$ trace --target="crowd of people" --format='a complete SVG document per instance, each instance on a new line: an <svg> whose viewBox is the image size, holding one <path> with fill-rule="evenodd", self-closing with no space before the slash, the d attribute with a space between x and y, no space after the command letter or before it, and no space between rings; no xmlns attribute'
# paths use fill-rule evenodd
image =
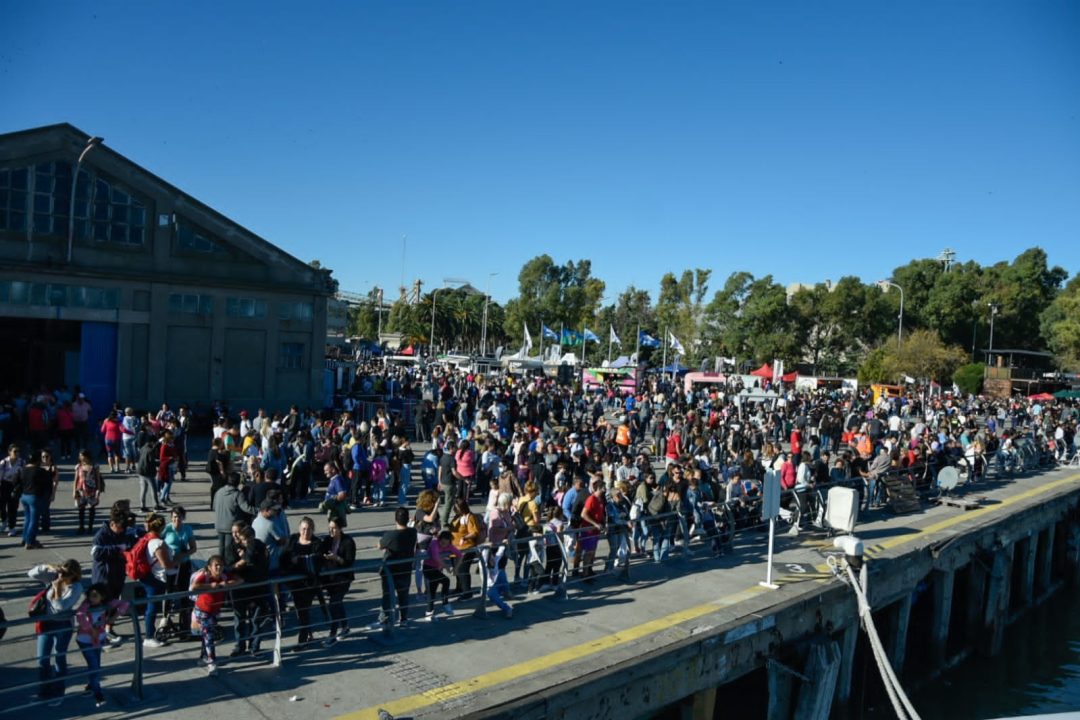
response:
<svg viewBox="0 0 1080 720"><path fill-rule="evenodd" d="M938 469L965 460L1007 458L1022 438L1063 459L1075 456L1076 404L911 393L875 401L866 393L774 387L775 393L751 393L739 377L688 391L659 375L645 377L634 394L622 394L616 386L587 391L537 376L483 375L437 366L404 369L365 363L357 371L355 387L396 399L361 417L351 401L335 411L235 412L220 407L212 426L206 465L214 534L194 529L172 495L173 483L187 479L191 417L184 407L143 414L117 406L90 432L91 409L70 425L59 417L85 398L44 391L25 403L8 434L16 436L0 466L0 519L25 548L39 549L61 481L56 459L76 458L72 488L81 534L91 533L92 585L83 593L80 561L32 568L30 576L44 584L38 647L42 699L54 701L63 694L67 648L73 632L90 672L87 690L101 705L101 651L122 643L114 624L133 601L142 606L141 639L147 651L194 632L201 638L201 663L216 674L222 612L229 606L236 626L231 658L257 656L276 616L295 615L296 649L333 645L354 630L345 603L357 572L357 545L349 533L350 518L393 505L393 527L379 538L381 598L376 628L436 621L477 597L476 577L485 578L486 599L512 618L514 596L564 591L567 578L591 585L602 573L624 574L635 556L663 563L673 553L692 554L695 542L716 555L726 550L722 523L751 518L766 471L776 470L795 505L812 489L842 482L855 486L867 511L889 501L886 473L916 473L931 480ZM98 526L95 511L124 473L139 477L139 497L118 498ZM292 531L286 509L307 511ZM199 548L216 551L202 563Z"/></svg>

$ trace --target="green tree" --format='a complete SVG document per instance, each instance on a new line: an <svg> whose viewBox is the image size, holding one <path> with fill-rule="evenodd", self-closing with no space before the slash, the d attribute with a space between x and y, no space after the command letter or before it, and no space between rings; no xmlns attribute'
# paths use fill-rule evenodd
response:
<svg viewBox="0 0 1080 720"><path fill-rule="evenodd" d="M982 389L985 367L984 363L969 363L958 368L953 375L953 382L960 388L961 392L968 394L976 395L980 393Z"/></svg>
<svg viewBox="0 0 1080 720"><path fill-rule="evenodd" d="M518 273L519 295L506 304L503 327L509 342L516 343L523 339L523 327L527 324L532 334L538 332L541 322L557 331L561 327L581 330L583 326L594 322L605 288L603 281L591 276L591 261L583 260L557 265L549 255L545 254L529 260Z"/></svg>
<svg viewBox="0 0 1080 720"><path fill-rule="evenodd" d="M1032 248L1023 252L1010 263L999 263L987 269L987 291L984 297L986 302L994 304L998 309L994 324L994 346L998 348L1016 348L1032 350L1043 350L1048 339L1033 331L1044 312L1051 306L1068 274L1062 267L1048 267L1046 253L1040 248Z"/></svg>
<svg viewBox="0 0 1080 720"><path fill-rule="evenodd" d="M959 347L945 345L933 330L919 329L905 336L899 347L890 343L884 344L885 352L882 362L886 378L892 381L898 381L905 375L911 376L919 380L927 379L942 382L953 378L953 374L967 359L967 353Z"/></svg>
<svg viewBox="0 0 1080 720"><path fill-rule="evenodd" d="M1067 371L1080 372L1080 273L1071 279L1065 288L1043 312L1040 317L1041 335L1045 337L1059 367Z"/></svg>
<svg viewBox="0 0 1080 720"><path fill-rule="evenodd" d="M690 356L687 361L692 363L702 355L704 350L701 334L701 324L703 317L703 303L708 291L708 285L712 270L698 268L684 270L678 278L672 273L667 273L662 277L655 312L659 332L671 332L681 341Z"/></svg>
<svg viewBox="0 0 1080 720"><path fill-rule="evenodd" d="M703 340L707 351L758 363L778 358L793 360L798 356L798 339L794 333L795 324L788 308L786 289L773 281L771 274L756 280L750 273L738 272L731 275L703 311Z"/></svg>
<svg viewBox="0 0 1080 720"><path fill-rule="evenodd" d="M378 324L378 317L375 304L370 303L348 307L347 314L347 332L350 337L356 337L374 340L376 339Z"/></svg>

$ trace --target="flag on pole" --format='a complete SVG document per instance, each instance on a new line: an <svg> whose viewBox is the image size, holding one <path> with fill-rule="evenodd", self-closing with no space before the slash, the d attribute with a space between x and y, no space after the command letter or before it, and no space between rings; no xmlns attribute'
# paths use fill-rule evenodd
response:
<svg viewBox="0 0 1080 720"><path fill-rule="evenodd" d="M621 342L619 338L614 330L613 326L609 326L610 333L609 334L609 342L621 346Z"/></svg>
<svg viewBox="0 0 1080 720"><path fill-rule="evenodd" d="M679 355L686 355L684 348L677 338L673 334L669 332L669 342L674 352Z"/></svg>
<svg viewBox="0 0 1080 720"><path fill-rule="evenodd" d="M595 342L599 343L599 338L597 335L587 328L583 328L583 342Z"/></svg>
<svg viewBox="0 0 1080 720"><path fill-rule="evenodd" d="M524 348L526 353L532 349L532 341L531 336L528 330L527 324L524 324Z"/></svg>
<svg viewBox="0 0 1080 720"><path fill-rule="evenodd" d="M644 331L639 331L639 343L641 346L653 348L661 346L661 341Z"/></svg>
<svg viewBox="0 0 1080 720"><path fill-rule="evenodd" d="M558 333L545 325L542 324L542 334L543 338L553 340L559 340L559 336Z"/></svg>
<svg viewBox="0 0 1080 720"><path fill-rule="evenodd" d="M582 334L576 331L563 328L559 344L573 347L583 345L583 339Z"/></svg>

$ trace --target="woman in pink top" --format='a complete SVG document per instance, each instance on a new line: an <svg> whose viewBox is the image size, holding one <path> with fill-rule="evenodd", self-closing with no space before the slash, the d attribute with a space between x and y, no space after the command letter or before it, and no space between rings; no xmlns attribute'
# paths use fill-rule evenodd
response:
<svg viewBox="0 0 1080 720"><path fill-rule="evenodd" d="M61 459L67 460L72 457L74 450L75 428L75 423L73 411L70 403L65 403L57 410L56 417L56 423L60 441L61 455Z"/></svg>
<svg viewBox="0 0 1080 720"><path fill-rule="evenodd" d="M476 454L471 448L468 440L461 440L458 449L455 453L455 475L459 484L459 497L468 498L476 471Z"/></svg>
<svg viewBox="0 0 1080 720"><path fill-rule="evenodd" d="M111 472L115 473L119 471L122 437L122 427L118 411L114 412L106 417L101 426L101 431L103 435L107 457Z"/></svg>

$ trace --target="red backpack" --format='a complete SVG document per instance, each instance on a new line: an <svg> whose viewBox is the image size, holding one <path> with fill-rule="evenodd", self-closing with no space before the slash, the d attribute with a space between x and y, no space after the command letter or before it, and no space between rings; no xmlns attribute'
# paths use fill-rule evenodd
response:
<svg viewBox="0 0 1080 720"><path fill-rule="evenodd" d="M148 557L148 545L150 541L158 538L157 534L151 532L142 536L131 549L124 551L125 563L125 573L128 578L138 581L145 579L151 575L152 562Z"/></svg>

